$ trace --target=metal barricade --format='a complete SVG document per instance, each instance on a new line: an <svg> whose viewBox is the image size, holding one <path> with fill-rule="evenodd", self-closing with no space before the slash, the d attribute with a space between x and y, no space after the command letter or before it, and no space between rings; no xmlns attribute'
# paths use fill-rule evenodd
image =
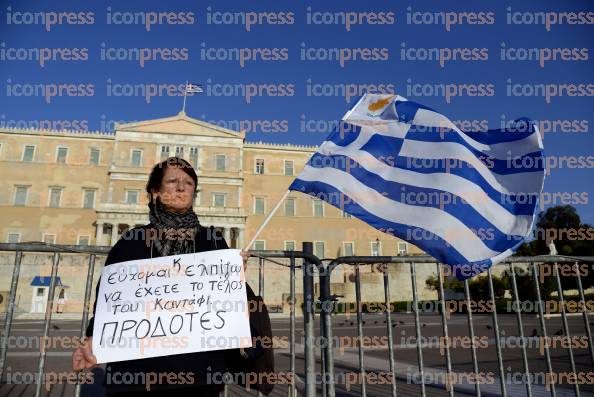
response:
<svg viewBox="0 0 594 397"><path fill-rule="evenodd" d="M336 395L335 371L336 361L332 322L339 296L332 294L331 275L339 266L352 266L354 270L356 317L356 335L360 341L364 336L364 316L362 308L361 267L369 265L381 265L383 284L383 299L386 310L382 313L388 342L386 360L394 380L388 387L386 394L396 396L400 393L397 385L399 357L395 354L393 327L398 315L390 306L391 301L389 269L394 267L410 272L410 281L401 278L397 281L410 283L412 296L409 303L414 324L416 363L414 375L407 382L416 385L421 396L426 396L429 388L441 387L450 397L458 392L480 396L485 391L479 382L469 385L462 385L452 381L456 375L449 342L451 335L448 318L444 269L435 259L427 256L356 256L333 259L326 265L314 255L312 242L304 242L302 251L249 251L258 260L258 294L265 299L265 263L288 266L290 281L289 351L290 357L289 365L291 374L296 374L296 268L302 268L304 305L303 316L304 345L303 349L304 371L302 394L309 397L319 394L330 397ZM520 297L521 292L517 280L518 269L528 270L533 280L540 338L545 341L550 339L545 318L546 314L539 278L539 265L550 264L553 271L550 275L555 282L562 329L555 334L568 338L575 333L585 333L588 347L587 359L594 368L594 349L587 302L580 271L580 263L594 263L594 257L539 256L535 257L513 257L487 271L488 299L493 308L488 329L493 330L498 380L497 390L488 390L490 395L513 396L523 394L530 396L543 394L541 389L537 394L531 381L521 383L522 391L506 382L502 338L504 332L497 311L497 298L494 283L494 271L503 268L510 280L509 289L517 333L520 343L522 373L530 380L530 368L534 361L527 351L527 342L531 339L524 334L526 316L523 312ZM21 244L0 244L0 251L14 251L14 262L2 339L0 343L0 380L4 374L8 347L16 306L15 302L23 255L34 252L53 253L48 298L40 336L41 340L47 339L50 333L57 276L58 278L61 253L77 253L88 256L80 336L84 337L89 318L89 308L92 300L93 278L97 257L106 255L112 247L73 246L19 243ZM421 342L424 323L422 323L417 275L421 265L435 267L438 316L441 335L446 343L442 346L446 381L439 383L426 381L427 372L435 369L425 366L425 353ZM573 268L584 331L570 326L566 312L564 290L559 269L562 264ZM366 378L365 351L363 343L357 345L357 369L361 377L360 392L363 397L369 394ZM41 396L42 382L46 364L46 348L40 347L34 396ZM478 374L481 368L476 343L472 342L469 351L473 374ZM473 342L476 338L476 328L473 310L467 310L465 318L469 337ZM578 365L571 342L565 348L571 373L578 374ZM548 375L554 372L550 346L544 342L542 349ZM469 308L473 305L470 285L467 279L462 285L463 300ZM315 315L318 305L320 310L319 327L321 344L317 345L315 334ZM297 386L294 378L288 389L288 396L297 396ZM554 397L558 394L554 381L546 392ZM314 297L315 276L319 277L319 298ZM573 394L579 396L584 394L576 382L573 386ZM278 263L277 258L289 259L289 265ZM318 382L316 369L319 365L322 382ZM77 385L74 394L78 397L81 388ZM320 347L320 356L316 357L316 347ZM295 262L299 259L303 261L301 266Z"/></svg>
<svg viewBox="0 0 594 397"><path fill-rule="evenodd" d="M53 253L52 267L48 299L45 309L44 321L40 338L40 351L36 378L35 397L40 397L43 384L43 377L47 352L43 343L48 339L53 307L56 283L60 259L60 253L72 253L89 254L89 264L87 276L81 327L81 338L83 337L88 323L88 311L92 287L92 278L96 255L101 254L106 255L112 247L57 245L49 245L41 243L24 243L10 244L0 243L0 251L15 251L15 260L12 274L11 287L9 293L3 336L0 342L0 380L4 373L8 348L8 342L11 332L16 304L16 295L21 268L23 253L28 252L48 252ZM79 387L77 385L75 394L78 394Z"/></svg>
<svg viewBox="0 0 594 397"><path fill-rule="evenodd" d="M284 258L289 260L290 294L289 340L290 372L296 375L296 341L295 337L296 323L295 291L296 287L296 269L302 268L303 272L304 320L304 369L305 375L303 393L308 396L316 396L316 363L314 337L314 305L313 280L316 268L322 268L319 259L312 254L313 248L312 243L305 242L302 251L248 251L251 255L258 258L258 295L265 299L264 283L265 263L278 264L274 258ZM57 278L59 274L60 253L77 253L88 256L87 279L86 277L80 335L81 339L85 336L85 331L89 321L89 312L93 297L93 278L97 256L108 254L112 247L52 245L41 243L26 243L8 244L0 243L0 252L14 252L15 256L3 333L0 343L0 380L4 374L8 349L8 342L11 332L15 314L17 290L23 256L29 253L53 253L48 300L45 307L45 313L42 329L39 337L42 342L49 337ZM41 397L43 384L42 380L45 369L47 350L40 345L34 396ZM297 396L297 386L294 375L288 389L289 396ZM77 384L73 394L78 397L82 388ZM298 259L302 259L303 265L295 264ZM224 394L228 395L228 388L226 384Z"/></svg>
<svg viewBox="0 0 594 397"><path fill-rule="evenodd" d="M535 257L511 257L485 272L491 310L491 324L486 328L493 331L499 383L498 389L489 388L488 395L512 396L521 395L519 388L523 388L528 397L535 395L530 379L529 359L526 344L530 338L524 335L524 323L516 276L517 268L521 263L531 274L534 284L540 329L539 335L545 357L548 376L553 374L544 307L539 284L539 264L550 264L556 284L556 289L563 330L556 333L570 340L571 333L565 308L564 293L559 272L559 265L572 266L575 278L588 347L590 363L594 369L594 346L588 316L594 312L588 311L578 263L594 263L594 257L539 256ZM455 377L450 349L450 336L444 292L444 267L433 258L428 256L391 257L387 256L352 256L337 258L331 261L320 275L320 302L334 304L320 304L321 332L326 339L322 360L325 364L323 369L326 381L325 396L332 397L336 394L335 375L335 351L332 322L333 310L337 305L337 295L332 295L330 277L335 269L341 265L354 267L355 284L356 324L357 337L359 341L357 350L358 360L357 367L361 376L360 393L364 397L368 394L366 381L365 350L361 341L363 334L363 322L360 266L382 264L384 294L386 333L388 341L387 358L389 369L394 381L390 386L389 395L398 396L395 349L393 334L393 319L396 315L390 309L390 290L388 268L393 267L408 268L410 273L410 283L412 291L411 307L414 320L417 370L412 380L418 385L417 393L424 397L427 393L427 387L437 384L427 384L425 370L417 281L417 266L436 266L438 307L442 336L444 341L445 381L440 387L451 397L456 391L479 396L483 393L480 381L472 384L473 390L451 382ZM494 268L505 272L510 278L511 305L516 318L517 337L521 351L523 374L529 380L516 387L506 382L509 372L505 371L502 350L502 331L498 317L496 297L493 281ZM466 319L471 345L469 350L474 374L480 373L477 351L473 310L466 310ZM576 376L577 370L572 344L566 346L571 373ZM465 280L463 284L464 300L468 308L472 308L469 280ZM538 395L557 395L554 382L539 390ZM580 388L577 382L573 386L574 396L580 396Z"/></svg>

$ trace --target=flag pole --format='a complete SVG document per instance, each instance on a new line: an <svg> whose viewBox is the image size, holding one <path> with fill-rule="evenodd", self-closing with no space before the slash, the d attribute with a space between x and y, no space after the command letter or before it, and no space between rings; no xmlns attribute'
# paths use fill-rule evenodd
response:
<svg viewBox="0 0 594 397"><path fill-rule="evenodd" d="M183 102L182 113L185 113L186 100L187 94L187 90L188 82L186 79L186 83L184 87L184 97Z"/></svg>
<svg viewBox="0 0 594 397"><path fill-rule="evenodd" d="M243 251L248 251L258 236L270 220L287 196L291 190L287 190L271 211L267 216L266 218L260 226L251 240L248 244L248 245L244 247Z"/></svg>

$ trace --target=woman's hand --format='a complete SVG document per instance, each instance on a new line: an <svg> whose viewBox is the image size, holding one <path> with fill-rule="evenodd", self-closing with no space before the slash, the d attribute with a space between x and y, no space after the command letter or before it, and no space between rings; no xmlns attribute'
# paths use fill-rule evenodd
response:
<svg viewBox="0 0 594 397"><path fill-rule="evenodd" d="M240 253L243 259L243 266L244 272L246 271L247 267L247 262L250 255L248 252L242 250Z"/></svg>
<svg viewBox="0 0 594 397"><path fill-rule="evenodd" d="M97 366L97 361L95 356L92 350L92 335L81 345L79 345L73 353L72 358L72 363L74 371L79 371L85 369L91 369Z"/></svg>

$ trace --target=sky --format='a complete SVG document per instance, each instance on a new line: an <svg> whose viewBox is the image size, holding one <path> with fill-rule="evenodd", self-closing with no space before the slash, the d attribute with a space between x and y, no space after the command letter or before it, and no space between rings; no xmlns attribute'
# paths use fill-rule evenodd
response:
<svg viewBox="0 0 594 397"><path fill-rule="evenodd" d="M203 86L204 92L187 98L187 115L236 130L245 129L247 140L318 146L357 98L366 92L394 92L439 111L454 121L466 122L462 129L500 128L502 122L525 116L539 121L551 170L546 178L542 206L574 204L583 221L594 225L594 190L593 167L594 89L593 70L594 6L585 1L496 1L474 2L452 1L395 2L379 1L368 4L352 1L329 2L271 1L246 2L220 1L165 1L87 2L62 1L44 2L25 0L3 3L0 10L0 126L53 126L57 128L112 132L115 123L175 116L183 106L182 89L186 80Z"/></svg>

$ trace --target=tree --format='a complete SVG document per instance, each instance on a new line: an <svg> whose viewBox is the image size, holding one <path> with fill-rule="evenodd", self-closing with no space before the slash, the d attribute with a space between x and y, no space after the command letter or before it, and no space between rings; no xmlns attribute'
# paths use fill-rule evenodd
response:
<svg viewBox="0 0 594 397"><path fill-rule="evenodd" d="M568 205L551 207L540 213L537 217L533 240L522 244L516 251L515 256L533 256L549 254L549 243L553 241L560 255L573 256L594 256L594 229L590 225L582 223L575 207ZM531 269L526 272L516 271L516 281L520 301L536 301L536 291ZM469 288L472 300L483 300L490 299L487 276L483 275L469 279ZM551 271L538 280L542 300L550 299L552 292L557 290L557 285L555 273ZM512 286L511 274L507 270L501 277L493 276L494 293L497 299L502 298L506 290L510 290ZM586 267L588 271L580 273L584 290L594 285L594 264L588 263ZM463 283L451 277L444 280L444 288L456 292L464 292ZM577 288L577 278L573 276L561 276L562 286L564 290ZM439 286L436 275L432 275L426 280L426 284L429 289L438 290Z"/></svg>
<svg viewBox="0 0 594 397"><path fill-rule="evenodd" d="M582 223L575 207L568 205L551 207L538 214L534 235L534 240L521 245L516 252L516 256L532 256L549 254L549 243L554 241L558 254L569 256L594 256L594 229L590 225ZM594 285L594 268L590 262L587 274L582 274L582 282L584 289ZM566 289L577 289L577 277L562 277L562 286ZM556 288L555 275L546 277L543 287L547 290ZM527 285L534 285L528 281Z"/></svg>

